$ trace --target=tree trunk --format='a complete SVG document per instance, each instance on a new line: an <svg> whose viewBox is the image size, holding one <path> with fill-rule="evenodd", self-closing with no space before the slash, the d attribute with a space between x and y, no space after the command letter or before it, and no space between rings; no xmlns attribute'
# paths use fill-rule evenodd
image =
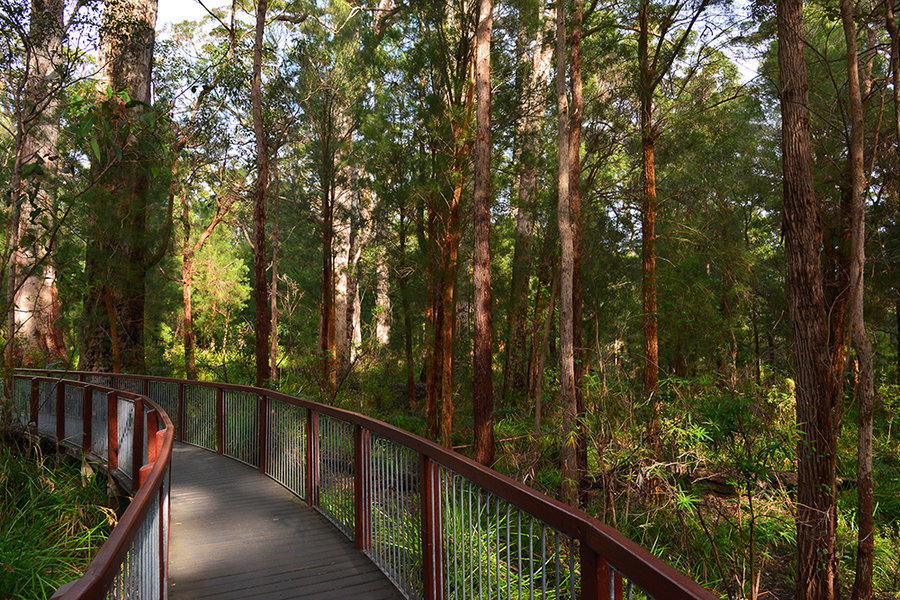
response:
<svg viewBox="0 0 900 600"><path fill-rule="evenodd" d="M536 471L540 453L540 441L542 414L543 384L543 376L547 353L554 308L556 303L559 284L558 276L554 276L551 285L551 291L544 322L542 335L536 362L536 374L532 403L534 407L533 443L532 448L531 465L532 471Z"/></svg>
<svg viewBox="0 0 900 600"><path fill-rule="evenodd" d="M491 101L490 58L493 0L480 0L475 52L476 118L474 211L474 317L473 388L474 454L475 460L490 467L494 461L493 385L492 352L492 313L490 242L491 172Z"/></svg>
<svg viewBox="0 0 900 600"><path fill-rule="evenodd" d="M350 358L350 343L352 331L348 321L353 307L349 289L349 281L352 268L351 263L351 241L354 235L352 217L354 192L348 173L348 169L339 167L342 173L333 184L333 210L334 234L332 243L334 288L334 307L335 313L334 330L336 370L342 374L349 368ZM339 166L342 158L336 157L335 162Z"/></svg>
<svg viewBox="0 0 900 600"><path fill-rule="evenodd" d="M400 264L398 283L404 318L403 322L404 326L405 357L406 367L406 387L407 403L411 410L416 408L414 365L412 346L412 339L413 335L411 321L411 312L407 279L410 272L407 266L407 232L408 220L403 219L405 211L401 209L400 213L399 234Z"/></svg>
<svg viewBox="0 0 900 600"><path fill-rule="evenodd" d="M149 266L148 256L147 207L151 181L144 163L147 141L132 135L119 139L126 128L112 127L109 140L98 140L103 153L113 146L120 149L121 157L106 157L103 165L98 157L92 157L92 169L98 178L98 205L93 207L85 258L87 289L84 300L84 311L79 368L85 370L123 370L129 372L144 372L144 316L146 272ZM103 67L98 83L99 100L111 108L118 118L133 119L146 112L151 100L152 63L157 6L156 0L110 0L105 5L101 27L100 62ZM108 98L107 89L116 93L125 91L130 99L140 101L142 105L126 108L119 97Z"/></svg>
<svg viewBox="0 0 900 600"><path fill-rule="evenodd" d="M387 228L388 224L386 218L380 218L376 221L377 235L380 246L377 253L375 269L376 281L376 321L375 334L376 342L381 346L387 346L390 340L391 320L390 278L387 252L385 247L389 234ZM405 245L405 230L401 234L404 238L401 243ZM405 261L405 254L402 260Z"/></svg>
<svg viewBox="0 0 900 600"><path fill-rule="evenodd" d="M183 308L182 336L184 349L185 377L191 380L197 379L197 370L195 356L195 339L193 327L192 300L192 287L194 271L194 261L195 255L194 246L191 240L191 223L189 205L186 194L182 193L182 220L184 231L184 240L182 260L182 286Z"/></svg>
<svg viewBox="0 0 900 600"><path fill-rule="evenodd" d="M439 370L442 364L440 335L443 325L443 313L440 302L441 280L440 251L437 239L436 223L437 217L433 191L429 198L427 223L428 241L431 257L428 266L428 295L426 307L426 325L427 329L426 352L426 430L429 437L434 440L439 439L440 429L438 419L439 401L441 396ZM436 175L432 168L432 176Z"/></svg>
<svg viewBox="0 0 900 600"><path fill-rule="evenodd" d="M872 582L874 559L874 504L872 462L874 387L873 350L865 328L864 315L865 219L865 203L866 181L864 161L864 111L859 71L856 25L854 21L853 4L848 0L840 0L840 9L847 50L848 87L851 119L851 135L848 150L848 159L851 184L851 227L849 323L850 336L859 364L859 383L857 387L857 397L859 410L858 423L857 491L858 495L858 541L855 578L852 595L854 600L868 600L872 595Z"/></svg>
<svg viewBox="0 0 900 600"><path fill-rule="evenodd" d="M788 269L787 278L796 367L796 418L800 439L798 446L798 490L796 512L798 560L797 600L828 600L835 597L836 562L835 557L835 503L836 435L833 421L834 387L831 377L827 335L828 329L819 252L822 240L813 188L811 144L809 124L808 89L804 52L802 0L779 0L777 13L779 50L780 98L782 126L784 219L783 223Z"/></svg>
<svg viewBox="0 0 900 600"><path fill-rule="evenodd" d="M321 116L321 137L322 159L320 180L322 197L322 292L319 341L322 362L321 367L322 397L329 400L336 386L336 374L334 366L335 356L335 326L336 314L334 302L334 261L333 248L334 218L332 188L334 165L334 156L331 149L332 131L330 113L326 103Z"/></svg>
<svg viewBox="0 0 900 600"><path fill-rule="evenodd" d="M572 97L571 123L569 143L570 161L569 204L573 243L573 269L572 324L575 371L574 379L577 418L576 455L579 493L587 489L587 438L586 419L587 415L583 385L585 370L585 349L583 341L583 304L582 281L581 230L581 136L584 104L582 78L581 40L584 3L583 0L574 0L571 43L570 74Z"/></svg>
<svg viewBox="0 0 900 600"><path fill-rule="evenodd" d="M648 439L655 448L659 442L659 417L660 407L658 389L658 352L657 301L655 267L656 260L655 247L656 236L655 231L657 204L654 151L655 135L653 120L653 100L655 73L652 68L649 50L650 41L649 2L644 1L640 4L638 55L640 71L640 125L642 156L642 180L643 184L641 241L642 253L642 291L643 347L644 360L643 371L643 390L645 397L650 398L651 412L648 428Z"/></svg>
<svg viewBox="0 0 900 600"><path fill-rule="evenodd" d="M277 146L274 152L272 168L273 176L273 202L272 249L270 289L269 295L270 303L270 330L271 336L269 354L269 380L273 385L277 381L278 369L278 268L279 230L280 179L279 170L278 151Z"/></svg>
<svg viewBox="0 0 900 600"><path fill-rule="evenodd" d="M564 5L559 1L556 13L557 35L556 52L556 84L558 111L558 221L561 249L560 274L559 352L560 356L560 400L563 411L561 460L562 464L562 499L571 506L577 506L577 458L575 445L571 442L576 435L577 419L577 405L575 385L575 365L573 331L574 240L570 206L570 190L569 186L570 172L569 117L566 84L566 31Z"/></svg>
<svg viewBox="0 0 900 600"><path fill-rule="evenodd" d="M269 310L268 285L266 279L267 258L266 249L266 199L269 175L269 154L262 111L262 50L267 8L267 0L258 0L253 55L253 68L251 84L251 95L253 122L257 154L257 178L253 196L254 274L254 293L256 313L256 345L255 349L256 365L256 386L265 388L269 374L269 339L271 324Z"/></svg>
<svg viewBox="0 0 900 600"><path fill-rule="evenodd" d="M516 134L517 144L521 149L517 163L519 167L516 225L509 304L509 323L506 358L504 364L502 397L507 402L511 391L520 395L527 392L528 365L527 354L527 320L529 289L533 254L535 221L534 208L538 177L538 165L541 153L541 127L545 85L552 61L552 47L543 43L552 20L543 19L535 38L529 79L523 87L520 103L520 114Z"/></svg>
<svg viewBox="0 0 900 600"><path fill-rule="evenodd" d="M25 106L19 108L17 139L18 177L14 177L14 189L18 201L14 203L13 224L15 228L9 275L12 301L9 305L14 314L7 340L17 340L8 347L18 353L22 365L42 364L45 359L69 361L59 323L60 308L56 283L56 271L49 257L52 250L48 245L48 231L55 186L59 137L59 92L57 66L61 60L64 2L57 0L36 0L32 5L27 48L28 78L25 84ZM40 174L23 179L20 168L31 163L41 168ZM43 214L35 222L31 215Z"/></svg>
<svg viewBox="0 0 900 600"><path fill-rule="evenodd" d="M454 344L456 320L455 315L455 291L458 264L459 232L459 208L464 177L462 164L457 163L453 171L454 186L448 210L448 216L444 241L444 258L442 270L439 315L439 324L440 360L439 364L441 409L441 444L448 448L452 447L452 429L454 410Z"/></svg>

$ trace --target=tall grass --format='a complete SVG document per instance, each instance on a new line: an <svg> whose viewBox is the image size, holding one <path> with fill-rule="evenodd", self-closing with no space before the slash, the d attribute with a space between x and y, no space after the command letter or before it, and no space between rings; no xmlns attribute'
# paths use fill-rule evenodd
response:
<svg viewBox="0 0 900 600"><path fill-rule="evenodd" d="M85 464L81 469L68 459L44 453L40 447L18 440L0 440L0 599L22 599L49 598L59 586L80 576L105 540L115 521L115 513L104 506L107 500L105 475L93 473Z"/></svg>

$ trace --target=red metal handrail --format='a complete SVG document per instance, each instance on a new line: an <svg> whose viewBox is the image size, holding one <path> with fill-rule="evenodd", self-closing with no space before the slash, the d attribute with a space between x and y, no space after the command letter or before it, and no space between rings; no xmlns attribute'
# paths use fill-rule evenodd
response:
<svg viewBox="0 0 900 600"><path fill-rule="evenodd" d="M231 393L235 403L256 397L256 414L235 415L235 419L254 419L255 457L244 459L275 479L265 464L271 431L278 423L266 423L277 402L305 410L305 442L304 457L305 492L292 489L312 506L319 506L330 482L338 487L336 505L348 495L346 488L352 486L353 507L348 511L319 509L343 529L351 529L358 548L365 550L408 596L442 600L456 583L443 580L450 571L448 548L467 540L473 545L471 527L482 533L481 514L496 515L496 530L490 531L486 561L482 553L482 538L477 539L479 564L474 566L475 554L462 556L463 583L475 568L480 587L485 576L489 587L510 587L511 564L504 575L492 556L495 551L498 564L503 550L510 564L511 544L500 539L504 533L509 541L511 522L501 523L501 510L518 512L520 539L523 515L540 528L542 544L546 532L556 540L556 588L567 557L571 589L576 590L575 577L580 577L576 598L623 598L635 586L650 598L711 600L716 596L601 521L428 440L370 417L270 390L248 386L148 376L66 371L41 371L56 376L95 380L108 377L110 386L136 383L152 399L154 387L177 386L177 398L155 399L177 416L178 439L185 440L186 419L193 413L195 418L216 422L211 442L196 444L221 452L228 440L228 412L223 405ZM416 496L420 504L407 512L419 514L420 573L396 573L388 560L381 563L373 544L396 554L400 543L379 539L373 532L372 503L376 488L409 505L409 496ZM348 440L338 431L327 456L322 456L320 416L353 427ZM202 401L190 404L188 390L200 395L205 390L214 394L214 415L203 416ZM484 500L487 507L461 521L452 512L474 498L480 508ZM418 457L416 482L408 483L409 470L399 453L412 452ZM377 438L381 454L393 452L386 465L373 462ZM530 575L533 586L538 572L546 586L547 561ZM352 446L351 454L342 458L335 443ZM447 526L455 517L455 539L448 541ZM462 591L464 597L478 596L477 592ZM393 522L402 521L408 513L398 514ZM406 576L415 578L413 583L399 581ZM530 565L540 562L529 557ZM538 539L528 533L527 540Z"/></svg>
<svg viewBox="0 0 900 600"><path fill-rule="evenodd" d="M28 401L19 403L27 414L20 414L20 424L40 436L77 449L104 465L123 487L133 492L133 498L82 577L64 585L52 597L59 600L97 600L107 598L111 592L126 592L115 597L147 597L146 590L159 590L159 597L164 599L167 580L168 499L174 428L169 417L159 406L143 395L80 382L48 377L32 377L17 373L15 377L17 394L21 383L28 387ZM124 428L133 456L128 471L117 468L120 434L118 424L119 400L124 400L133 406L132 428ZM92 441L95 400L106 396L108 423L105 453L96 452ZM80 418L66 421L67 392L71 390L81 390L81 405ZM135 544L141 535L150 532L158 541L157 547L135 552ZM40 386L55 387L55 402L40 402ZM53 428L41 427L40 413L44 407L48 418L52 416ZM65 430L67 425L79 426L80 431L73 436ZM133 577L139 570L136 565L145 571L140 574L144 581L134 581ZM81 444L74 442L80 433Z"/></svg>

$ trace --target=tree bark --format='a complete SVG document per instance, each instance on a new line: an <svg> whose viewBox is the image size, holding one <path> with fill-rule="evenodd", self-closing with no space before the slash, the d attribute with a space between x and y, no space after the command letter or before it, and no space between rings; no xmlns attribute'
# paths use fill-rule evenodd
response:
<svg viewBox="0 0 900 600"><path fill-rule="evenodd" d="M267 8L267 0L258 0L256 14L251 92L252 113L257 155L257 178L253 196L254 276L254 293L256 313L256 345L255 349L256 367L256 386L265 388L269 375L269 341L271 322L266 274L267 264L266 241L266 197L269 181L269 154L262 111L262 50Z"/></svg>
<svg viewBox="0 0 900 600"><path fill-rule="evenodd" d="M559 317L560 391L563 414L561 449L562 471L562 499L572 506L577 506L577 462L576 447L577 407L575 384L575 365L573 331L574 239L570 207L570 172L569 118L566 79L566 29L564 4L558 1L556 15L557 35L556 52L556 84L558 115L558 222L561 249L560 272L560 312Z"/></svg>
<svg viewBox="0 0 900 600"><path fill-rule="evenodd" d="M182 337L184 350L185 374L186 379L194 380L197 378L197 371L195 355L195 339L193 327L192 298L192 290L195 252L194 245L191 240L191 222L189 204L186 194L182 193L181 203L182 207L182 221L184 232L184 239L182 259L182 294L183 304Z"/></svg>
<svg viewBox="0 0 900 600"><path fill-rule="evenodd" d="M123 370L129 372L144 372L144 308L149 236L146 227L150 177L143 164L149 141L141 135L129 135L120 140L121 131L115 127L110 132L111 138L98 144L104 153L111 147L120 148L121 157L92 158L92 168L98 179L98 205L93 208L85 257L86 290L79 367L83 370ZM157 4L155 0L108 0L105 5L102 20L100 50L101 74L98 81L98 99L118 119L133 119L146 112L151 102L151 83ZM116 94L124 91L129 98L143 104L129 108L118 96L108 97L107 90Z"/></svg>
<svg viewBox="0 0 900 600"><path fill-rule="evenodd" d="M62 61L63 14L64 2L57 0L36 0L32 4L28 35L27 60L28 68L25 86L25 105L18 108L17 141L17 177L13 177L13 189L18 200L13 203L14 244L10 263L9 278L10 309L13 316L9 323L8 340L16 340L7 347L21 359L20 365L41 364L45 359L69 361L60 324L60 308L56 283L56 271L49 256L53 249L47 246L58 161L60 88L56 68ZM25 164L40 167L40 173L23 179L20 171Z"/></svg>
<svg viewBox="0 0 900 600"><path fill-rule="evenodd" d="M858 457L857 461L858 525L858 541L855 577L852 594L853 600L868 600L872 595L872 581L874 561L874 500L872 463L874 388L873 350L865 328L864 315L865 219L865 203L866 181L864 158L864 111L859 71L859 60L856 25L851 0L840 0L840 9L847 50L848 92L850 104L851 132L848 150L848 164L851 182L851 227L849 323L850 338L859 362L859 382L857 386L858 416Z"/></svg>
<svg viewBox="0 0 900 600"><path fill-rule="evenodd" d="M502 398L509 401L510 391L519 395L527 393L528 388L527 315L534 240L535 218L535 194L538 178L538 165L541 154L541 126L547 77L552 63L553 47L543 44L552 20L543 19L535 37L529 78L522 87L519 119L517 123L516 142L520 150L517 162L519 167L515 239L508 309L509 320L506 357L504 362Z"/></svg>
<svg viewBox="0 0 900 600"><path fill-rule="evenodd" d="M779 0L777 13L779 49L780 99L782 119L782 143L784 218L783 222L788 270L787 277L796 369L796 418L800 439L798 446L798 489L796 513L798 557L797 599L824 600L835 598L836 561L835 556L835 501L836 437L833 419L834 387L831 375L827 335L828 331L820 256L822 237L813 188L807 78L804 51L802 0Z"/></svg>
<svg viewBox="0 0 900 600"><path fill-rule="evenodd" d="M493 351L490 238L491 179L491 101L490 58L493 0L481 0L476 34L475 61L476 115L474 212L474 297L473 404L474 428L474 456L476 461L490 467L494 461L493 382L492 355Z"/></svg>
<svg viewBox="0 0 900 600"><path fill-rule="evenodd" d="M273 177L273 199L272 238L271 281L269 294L270 304L270 330L271 334L269 354L269 381L274 384L277 380L278 370L278 276L279 228L280 182L279 170L278 150L277 145L273 155L272 171Z"/></svg>
<svg viewBox="0 0 900 600"><path fill-rule="evenodd" d="M640 74L640 126L642 157L642 181L643 185L641 217L642 281L643 349L644 356L643 377L643 390L645 397L650 398L651 414L648 426L648 439L653 446L658 445L659 437L658 350L657 301L655 267L656 256L655 251L656 236L655 231L657 203L654 154L655 134L653 123L653 98L656 75L653 71L649 49L650 24L649 19L649 2L644 1L640 4L638 55Z"/></svg>
<svg viewBox="0 0 900 600"><path fill-rule="evenodd" d="M583 312L581 234L581 138L584 102L583 94L581 54L584 0L574 0L571 43L570 72L571 90L572 96L569 144L570 158L569 204L573 243L573 288L572 305L573 317L574 378L577 420L576 455L579 493L587 488L587 438L586 419L587 415L583 385L585 369L585 349L583 339Z"/></svg>

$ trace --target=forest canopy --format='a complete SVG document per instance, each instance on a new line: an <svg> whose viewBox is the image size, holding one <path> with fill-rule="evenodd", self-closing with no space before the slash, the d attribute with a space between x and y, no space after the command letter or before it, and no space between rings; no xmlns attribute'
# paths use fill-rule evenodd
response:
<svg viewBox="0 0 900 600"><path fill-rule="evenodd" d="M156 0L0 0L0 134L5 365L142 373L260 385L365 412L440 442L601 518L723 597L886 598L900 591L900 377L900 41L893 1L783 0L777 4L715 0L435 0L430 2L235 0L195 21L158 25Z"/></svg>

